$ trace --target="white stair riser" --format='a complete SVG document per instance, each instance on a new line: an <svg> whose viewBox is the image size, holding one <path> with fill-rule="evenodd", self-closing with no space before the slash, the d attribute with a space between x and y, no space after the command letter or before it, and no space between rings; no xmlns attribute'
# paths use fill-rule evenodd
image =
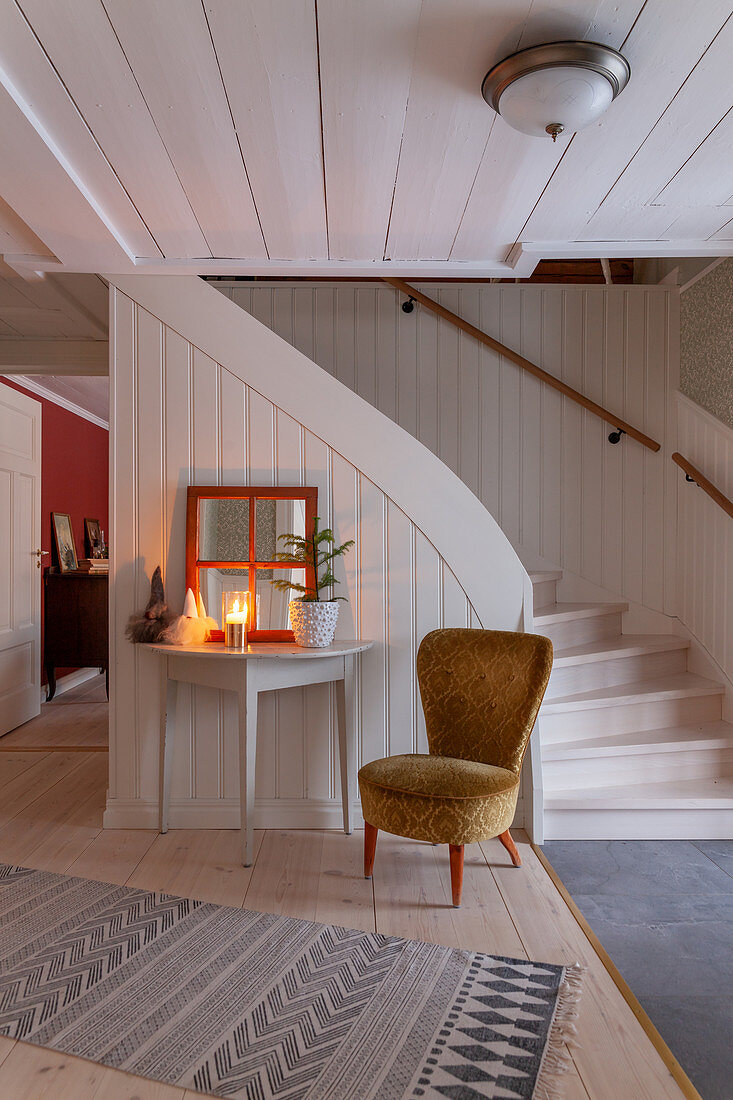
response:
<svg viewBox="0 0 733 1100"><path fill-rule="evenodd" d="M721 719L722 706L720 693L700 696L660 699L616 705L588 710L575 710L552 714L546 714L540 710L541 735L543 744L547 744L619 734L677 726L693 722L717 721Z"/></svg>
<svg viewBox="0 0 733 1100"><path fill-rule="evenodd" d="M640 654L603 661L589 662L553 668L547 692L547 698L566 695L638 681L645 679L684 672L687 666L687 656L685 648L646 654Z"/></svg>
<svg viewBox="0 0 733 1100"><path fill-rule="evenodd" d="M533 597L534 608L537 609L556 602L556 580L547 580L538 582L533 585Z"/></svg>
<svg viewBox="0 0 733 1100"><path fill-rule="evenodd" d="M602 756L571 760L543 760L543 775L545 791L550 797L553 791L574 790L640 783L651 783L679 780L713 778L733 773L733 749L702 749L692 746L688 749L664 753L657 752L645 754Z"/></svg>
<svg viewBox="0 0 733 1100"><path fill-rule="evenodd" d="M585 644L603 639L617 637L621 632L621 613L617 612L607 613L550 624L535 623L536 632L550 638L555 649L563 649Z"/></svg>
<svg viewBox="0 0 733 1100"><path fill-rule="evenodd" d="M546 840L577 839L600 840L619 839L726 839L733 836L733 809L699 808L686 808L681 800L680 805L666 809L645 809L641 802L638 808L582 810L568 810L546 809L544 823Z"/></svg>

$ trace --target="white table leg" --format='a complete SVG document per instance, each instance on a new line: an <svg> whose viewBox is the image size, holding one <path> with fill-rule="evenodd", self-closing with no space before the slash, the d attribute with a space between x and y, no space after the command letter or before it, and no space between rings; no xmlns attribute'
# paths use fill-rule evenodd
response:
<svg viewBox="0 0 733 1100"><path fill-rule="evenodd" d="M168 831L172 763L175 732L175 709L177 697L176 681L168 679L167 659L163 658L161 665L160 702L159 787L159 830L162 834Z"/></svg>
<svg viewBox="0 0 733 1100"><path fill-rule="evenodd" d="M239 690L238 722L239 728L240 804L241 840L241 857L243 866L252 866L254 850L254 804L258 705L257 674L248 662L244 676L245 683Z"/></svg>
<svg viewBox="0 0 733 1100"><path fill-rule="evenodd" d="M353 720L353 655L344 657L344 678L335 683L342 797L344 831L348 836L352 831L350 793L352 788L355 754Z"/></svg>

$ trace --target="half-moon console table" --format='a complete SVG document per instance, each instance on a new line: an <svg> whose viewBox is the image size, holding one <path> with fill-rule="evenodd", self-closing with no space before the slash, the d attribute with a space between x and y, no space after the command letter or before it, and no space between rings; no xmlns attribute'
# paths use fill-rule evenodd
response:
<svg viewBox="0 0 733 1100"><path fill-rule="evenodd" d="M159 826L161 834L168 831L171 776L175 737L175 712L176 684L180 682L196 684L237 693L240 765L240 812L243 865L251 865L253 853L253 822L258 696L259 692L327 682L336 683L336 694L344 831L351 833L349 796L354 776L355 743L351 707L354 655L372 647L372 641L338 641L328 647L313 649L273 642L250 644L245 651L229 650L221 643L181 647L153 644L144 646L160 656L161 674Z"/></svg>

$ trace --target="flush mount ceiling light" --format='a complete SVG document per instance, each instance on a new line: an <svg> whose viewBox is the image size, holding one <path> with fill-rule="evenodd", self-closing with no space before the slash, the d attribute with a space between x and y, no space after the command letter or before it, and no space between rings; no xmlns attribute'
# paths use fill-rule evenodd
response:
<svg viewBox="0 0 733 1100"><path fill-rule="evenodd" d="M618 51L601 44L583 41L562 41L528 48L508 56L489 71L482 84L482 94L487 103L513 128L533 136L550 135L554 142L562 132L572 133L589 126L598 119L627 84L631 74L630 64Z"/></svg>

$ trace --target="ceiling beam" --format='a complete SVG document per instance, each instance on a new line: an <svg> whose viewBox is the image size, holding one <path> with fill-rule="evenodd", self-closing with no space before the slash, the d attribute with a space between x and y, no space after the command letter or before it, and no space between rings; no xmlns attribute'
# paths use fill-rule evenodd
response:
<svg viewBox="0 0 733 1100"><path fill-rule="evenodd" d="M0 340L0 368L6 374L24 374L37 372L61 375L80 375L103 376L109 374L109 348L107 340L39 339L4 339Z"/></svg>

